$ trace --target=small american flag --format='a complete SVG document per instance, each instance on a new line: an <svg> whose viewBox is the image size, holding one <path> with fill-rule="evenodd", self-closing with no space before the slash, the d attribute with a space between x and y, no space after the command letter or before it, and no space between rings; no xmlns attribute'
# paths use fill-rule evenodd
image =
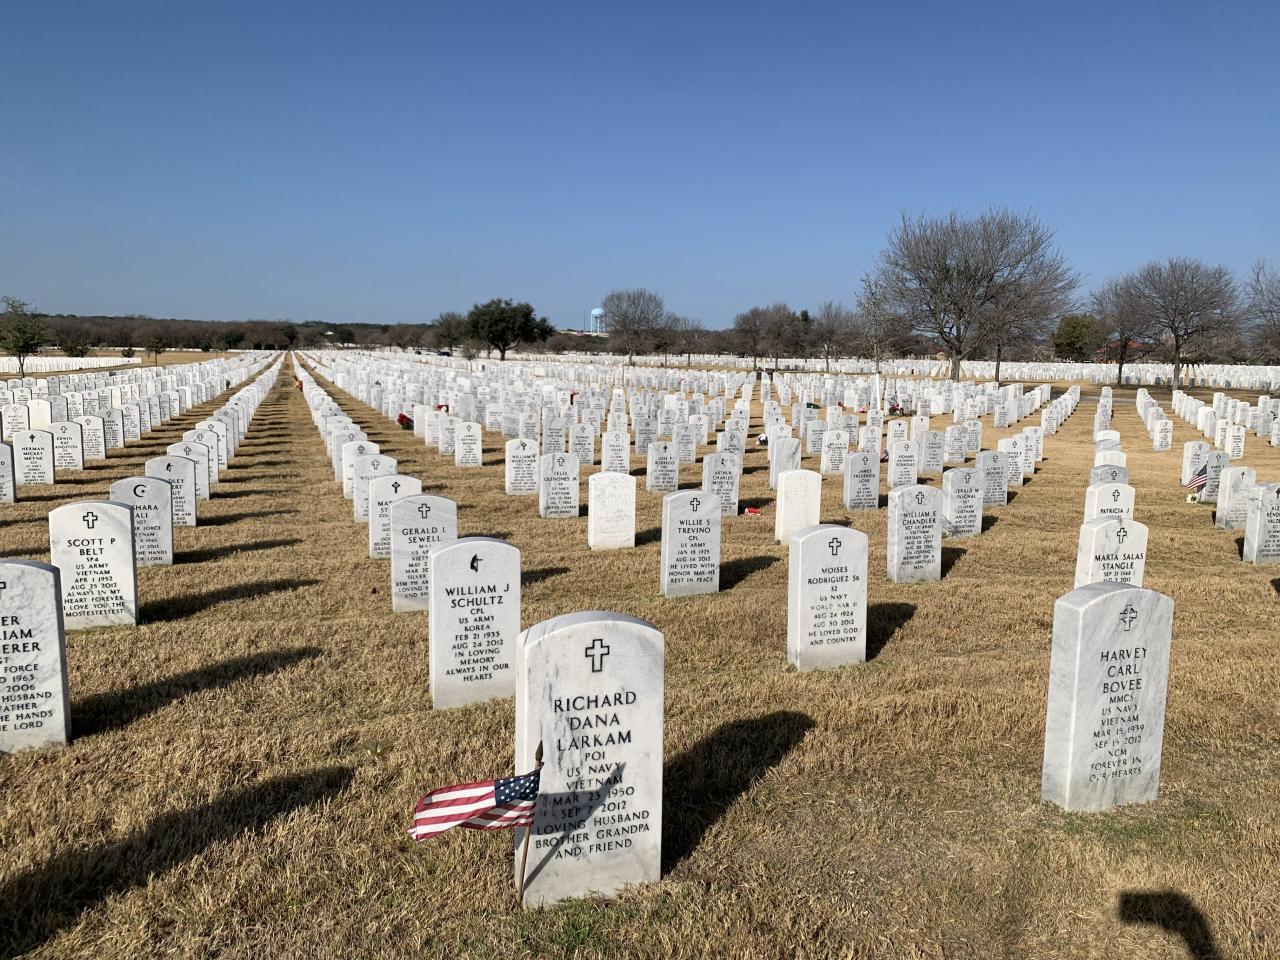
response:
<svg viewBox="0 0 1280 960"><path fill-rule="evenodd" d="M492 830L532 825L539 787L540 768L526 775L448 786L432 791L420 799L414 811L414 825L408 831L411 838L419 842L456 826L484 830Z"/></svg>
<svg viewBox="0 0 1280 960"><path fill-rule="evenodd" d="M1198 491L1207 484L1208 472L1207 464L1200 468L1200 469L1184 486L1193 491Z"/></svg>

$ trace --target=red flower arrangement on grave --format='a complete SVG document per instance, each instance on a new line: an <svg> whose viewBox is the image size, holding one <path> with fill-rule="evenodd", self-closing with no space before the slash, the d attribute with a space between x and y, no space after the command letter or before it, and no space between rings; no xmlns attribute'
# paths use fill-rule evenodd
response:
<svg viewBox="0 0 1280 960"><path fill-rule="evenodd" d="M403 413L398 415L396 422L403 430L412 430L414 426L413 419Z"/></svg>

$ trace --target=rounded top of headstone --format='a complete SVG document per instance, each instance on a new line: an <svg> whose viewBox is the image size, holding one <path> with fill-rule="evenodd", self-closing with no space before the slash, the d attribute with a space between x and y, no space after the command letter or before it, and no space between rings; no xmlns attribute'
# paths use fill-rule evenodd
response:
<svg viewBox="0 0 1280 960"><path fill-rule="evenodd" d="M1146 601L1155 605L1167 605L1172 609L1173 602L1172 598L1151 589L1128 584L1109 581L1100 581L1081 586L1058 598L1055 604L1080 610L1102 601L1112 600L1124 594L1143 597Z"/></svg>
<svg viewBox="0 0 1280 960"><path fill-rule="evenodd" d="M55 577L59 576L60 572L59 568L53 565L41 562L17 558L0 558L0 567L11 566L16 566L34 570L49 574Z"/></svg>
<svg viewBox="0 0 1280 960"><path fill-rule="evenodd" d="M789 541L798 545L810 540L828 539L834 536L860 538L864 541L868 540L867 535L861 531L838 524L828 523L821 523L802 528L795 531L788 537Z"/></svg>
<svg viewBox="0 0 1280 960"><path fill-rule="evenodd" d="M539 637L565 629L586 624L603 623L613 623L633 626L651 630L661 638L663 634L654 624L631 615L606 611L588 610L549 618L526 629L523 634L526 638L526 643Z"/></svg>
<svg viewBox="0 0 1280 960"><path fill-rule="evenodd" d="M499 548L506 548L519 553L519 549L507 541L498 538L485 536L471 536L459 538L433 547L429 550L429 556L434 560L437 555L454 550L463 551L484 548L490 549Z"/></svg>

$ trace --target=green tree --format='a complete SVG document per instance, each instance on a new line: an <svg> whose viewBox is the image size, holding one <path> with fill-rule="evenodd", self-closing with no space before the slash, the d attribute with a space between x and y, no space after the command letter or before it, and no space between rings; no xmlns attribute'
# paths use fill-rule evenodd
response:
<svg viewBox="0 0 1280 960"><path fill-rule="evenodd" d="M1063 316L1051 337L1051 341L1056 357L1063 360L1083 362L1092 360L1106 339L1107 333L1105 324L1091 313L1072 313Z"/></svg>
<svg viewBox="0 0 1280 960"><path fill-rule="evenodd" d="M84 340L77 336L73 335L69 335L61 338L60 342L58 345L66 357L81 358L86 357L89 352L89 345Z"/></svg>
<svg viewBox="0 0 1280 960"><path fill-rule="evenodd" d="M14 356L18 362L20 377L25 375L25 363L28 356L39 351L46 341L46 330L43 318L25 302L15 297L2 297L0 303L5 310L0 315L0 347L5 354Z"/></svg>
<svg viewBox="0 0 1280 960"><path fill-rule="evenodd" d="M168 345L165 337L158 331L150 334L147 338L144 345L147 352L151 353L153 357L153 365L158 365L158 356L165 351Z"/></svg>
<svg viewBox="0 0 1280 960"><path fill-rule="evenodd" d="M423 340L438 349L451 351L466 340L469 335L469 326L467 316L455 311L447 311L441 313L424 333Z"/></svg>
<svg viewBox="0 0 1280 960"><path fill-rule="evenodd" d="M498 350L500 359L504 359L507 351L520 343L532 343L544 341L556 331L545 318L538 318L532 306L525 302L515 303L508 299L495 299L483 304L474 305L468 315L467 321L472 336L491 350Z"/></svg>

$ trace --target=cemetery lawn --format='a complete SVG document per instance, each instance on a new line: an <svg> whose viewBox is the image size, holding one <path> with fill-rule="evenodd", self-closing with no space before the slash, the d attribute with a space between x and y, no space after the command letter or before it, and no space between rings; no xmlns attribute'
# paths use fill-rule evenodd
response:
<svg viewBox="0 0 1280 960"><path fill-rule="evenodd" d="M845 514L837 477L824 482L823 521L848 522L870 536L869 663L833 672L797 674L785 664L787 551L773 540L773 502L762 448L748 451L740 505L762 507L763 517L725 519L720 594L673 600L659 596L659 499L639 486L635 550L588 553L585 520L538 520L534 498L504 496L499 435L485 433L485 468L465 471L325 381L324 386L425 491L457 499L460 534L504 537L523 551L525 624L586 608L625 612L651 621L666 634L664 880L607 901L577 901L539 913L514 907L510 835L457 830L417 847L404 835L415 799L431 787L512 773L513 702L433 712L427 693L426 615L390 613L388 561L372 561L287 366L196 527L175 530L176 566L140 570L141 627L72 633L68 645L74 742L65 749L0 757L0 957L514 957L1207 958L1270 960L1280 954L1280 720L1280 569L1241 564L1241 532L1214 529L1211 507L1186 504L1177 482L1182 443L1198 437L1177 419L1172 452L1152 453L1127 390L1117 390L1114 425L1124 437L1140 520L1151 527L1145 584L1176 600L1162 784L1158 803L1096 815L1067 814L1038 802L1053 600L1071 589L1091 448L1094 387L1046 450L1038 475L987 514L982 536L945 546L942 582L899 586L885 580L885 511ZM216 400L52 488L24 488L23 502L0 512L4 554L47 561L47 511L65 501L99 497L219 404ZM1280 478L1280 453L1251 435L1244 460L1265 480ZM995 431L986 417L984 448L1013 431ZM699 481L701 466L682 469L682 487Z"/></svg>

